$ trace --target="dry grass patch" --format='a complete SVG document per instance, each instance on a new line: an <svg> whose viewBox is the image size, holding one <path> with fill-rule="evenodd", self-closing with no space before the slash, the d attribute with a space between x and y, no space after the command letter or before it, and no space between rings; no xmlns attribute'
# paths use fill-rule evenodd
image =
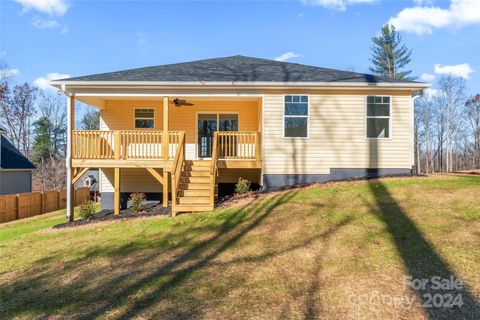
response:
<svg viewBox="0 0 480 320"><path fill-rule="evenodd" d="M0 312L6 318L95 318L116 319L139 318L151 319L164 318L242 319L246 318L271 319L306 319L320 318L370 319L374 318L407 319L475 318L479 314L480 280L479 211L480 177L449 176L422 178L401 178L318 185L237 199L212 212L167 219L159 217L127 221L110 222L63 230L43 230L45 226L20 234L13 223L2 230L13 236L2 242L0 256L0 293L2 297ZM462 291L466 305L460 309L430 309L422 307L424 290L416 291L405 285L405 276L425 277L452 274L465 281L468 288Z"/></svg>

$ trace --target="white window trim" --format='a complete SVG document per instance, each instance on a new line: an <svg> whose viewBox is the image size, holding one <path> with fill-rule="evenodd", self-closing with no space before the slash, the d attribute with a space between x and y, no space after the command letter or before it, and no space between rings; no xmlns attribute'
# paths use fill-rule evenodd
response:
<svg viewBox="0 0 480 320"><path fill-rule="evenodd" d="M392 96L390 95L366 95L365 98L365 136L367 140L391 140L393 135L392 120ZM368 116L368 97L389 97L389 116ZM387 137L368 137L368 120L369 118L378 119L389 119L389 136Z"/></svg>
<svg viewBox="0 0 480 320"><path fill-rule="evenodd" d="M155 108L153 107L136 107L135 109L134 107L133 120L133 127L134 129L147 130L155 130L155 122L156 124L155 117ZM136 125L136 120L153 120L153 127L151 128L137 128ZM148 118L140 117L138 118L134 115L136 114L136 110L153 110L153 118Z"/></svg>
<svg viewBox="0 0 480 320"><path fill-rule="evenodd" d="M311 98L309 94L284 94L282 98L282 133L283 139L301 139L305 140L310 138L309 133L310 125L309 127L310 117L310 102ZM307 96L308 101L307 104L307 115L286 115L285 112L285 103L286 105L285 98L287 96ZM285 134L285 118L307 118L307 136L305 137L286 137Z"/></svg>

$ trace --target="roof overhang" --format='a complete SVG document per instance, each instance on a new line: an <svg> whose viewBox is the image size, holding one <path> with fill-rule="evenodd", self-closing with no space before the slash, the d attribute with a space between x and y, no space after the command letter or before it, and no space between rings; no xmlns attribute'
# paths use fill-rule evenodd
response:
<svg viewBox="0 0 480 320"><path fill-rule="evenodd" d="M198 89L202 88L221 89L310 89L333 88L343 89L380 88L417 90L430 87L429 83L405 82L396 82L392 83L386 82L212 82L214 81L178 82L148 81L79 81L55 80L50 82L51 85L59 89L64 90L79 88L114 88L161 89L186 89L193 88Z"/></svg>
<svg viewBox="0 0 480 320"><path fill-rule="evenodd" d="M202 99L257 99L267 92L277 90L305 91L322 90L383 90L408 91L412 94L416 92L420 93L431 85L425 83L406 82L402 83L393 83L381 82L377 83L365 82L360 83L346 82L164 82L142 81L78 81L56 80L49 83L68 95L74 95L78 100L100 109L104 109L107 100L125 99L152 100L167 96Z"/></svg>

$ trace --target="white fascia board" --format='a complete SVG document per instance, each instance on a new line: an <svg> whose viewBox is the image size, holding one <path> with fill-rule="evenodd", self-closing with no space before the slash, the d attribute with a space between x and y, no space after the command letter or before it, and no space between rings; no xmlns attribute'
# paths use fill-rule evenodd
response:
<svg viewBox="0 0 480 320"><path fill-rule="evenodd" d="M83 88L87 87L96 88L142 88L146 89L151 88L175 89L202 88L220 88L265 89L288 89L297 88L301 89L330 88L337 88L341 89L348 88L386 88L395 89L393 88L410 89L427 88L431 85L427 83L380 83L358 82L173 82L151 81L66 81L50 81L51 85L60 89L67 87L74 88Z"/></svg>

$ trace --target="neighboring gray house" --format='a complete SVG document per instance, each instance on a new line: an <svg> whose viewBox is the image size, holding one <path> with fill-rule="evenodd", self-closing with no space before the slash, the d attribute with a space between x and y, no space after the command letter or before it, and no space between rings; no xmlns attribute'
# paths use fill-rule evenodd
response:
<svg viewBox="0 0 480 320"><path fill-rule="evenodd" d="M98 168L92 168L87 171L75 184L75 188L86 187L87 187L92 191L97 192L99 189L98 183L99 181L99 172Z"/></svg>
<svg viewBox="0 0 480 320"><path fill-rule="evenodd" d="M32 191L32 173L35 167L26 157L22 155L4 135L6 131L0 126L0 195L30 192Z"/></svg>

